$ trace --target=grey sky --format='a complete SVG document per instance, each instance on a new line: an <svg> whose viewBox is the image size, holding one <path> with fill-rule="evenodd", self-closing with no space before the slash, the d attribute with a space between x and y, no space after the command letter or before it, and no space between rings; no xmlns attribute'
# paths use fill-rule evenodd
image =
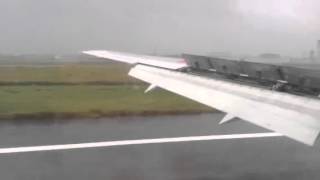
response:
<svg viewBox="0 0 320 180"><path fill-rule="evenodd" d="M277 52L290 55L298 55L315 47L315 41L320 38L320 11L315 8L320 6L320 1L314 0L0 0L0 53L71 53L83 50L94 49L106 49L144 53L180 53L184 52L202 54L227 51L239 53Z"/></svg>

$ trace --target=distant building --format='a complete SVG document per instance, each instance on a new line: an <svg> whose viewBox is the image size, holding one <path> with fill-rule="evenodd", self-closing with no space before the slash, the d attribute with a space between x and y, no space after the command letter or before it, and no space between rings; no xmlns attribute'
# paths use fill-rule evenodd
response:
<svg viewBox="0 0 320 180"><path fill-rule="evenodd" d="M320 64L320 40L317 40L317 42L316 49L314 50L310 50L308 54L309 55L305 54L304 57L300 58L291 58L291 63L298 64Z"/></svg>
<svg viewBox="0 0 320 180"><path fill-rule="evenodd" d="M311 50L309 54L309 56L310 60L314 61L315 59L315 54L314 50Z"/></svg>
<svg viewBox="0 0 320 180"><path fill-rule="evenodd" d="M316 49L317 53L317 58L320 59L320 40L318 40L317 43L317 51Z"/></svg>
<svg viewBox="0 0 320 180"><path fill-rule="evenodd" d="M249 57L244 59L247 61L254 62L267 63L276 64L281 63L285 63L290 62L290 58L289 57L285 57L284 55L284 57L279 54L275 53L264 53L262 54L261 54L255 57Z"/></svg>
<svg viewBox="0 0 320 180"><path fill-rule="evenodd" d="M259 57L262 58L273 59L277 59L281 58L281 55L280 54L270 53L262 53L264 54L260 54Z"/></svg>

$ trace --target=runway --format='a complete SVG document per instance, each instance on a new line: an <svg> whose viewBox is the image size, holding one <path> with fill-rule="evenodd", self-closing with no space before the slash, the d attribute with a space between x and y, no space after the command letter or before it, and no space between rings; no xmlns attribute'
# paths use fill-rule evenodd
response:
<svg viewBox="0 0 320 180"><path fill-rule="evenodd" d="M225 135L266 133L272 135L268 131L242 121L236 121L228 124L218 125L219 121L223 116L222 114L203 114L201 115L173 116L143 117L128 117L104 119L70 120L38 120L0 121L0 150L16 148L37 147L48 148L48 145L91 145L91 147L73 148L63 148L55 150L47 150L15 152L0 154L0 167L1 179L145 179L289 179L318 179L320 172L320 150L303 145L285 137L265 137L261 138L257 137L252 138L242 137L235 139ZM93 143L109 143L99 146L95 147ZM127 143L115 146L116 143ZM204 140L200 138L208 138Z"/></svg>

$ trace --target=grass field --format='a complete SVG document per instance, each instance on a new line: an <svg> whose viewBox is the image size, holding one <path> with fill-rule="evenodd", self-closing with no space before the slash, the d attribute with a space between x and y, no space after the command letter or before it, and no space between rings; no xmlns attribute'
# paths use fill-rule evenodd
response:
<svg viewBox="0 0 320 180"><path fill-rule="evenodd" d="M0 66L0 118L35 118L44 119L42 118L98 117L128 115L145 115L168 114L206 112L213 111L211 109L187 99L163 90L157 90L151 93L144 94L145 85L139 81L128 76L129 67L118 63L112 63L103 65L87 64L70 64L55 66Z"/></svg>
<svg viewBox="0 0 320 180"><path fill-rule="evenodd" d="M129 77L127 74L129 70L129 67L121 64L115 63L111 63L109 64L97 65L91 64L87 65L75 64L71 64L52 66L0 66L0 82L13 82L17 83L22 82L42 82L61 83L59 82L68 83L79 83L90 82L123 83L127 83L138 82Z"/></svg>
<svg viewBox="0 0 320 180"><path fill-rule="evenodd" d="M0 97L1 101L0 106L0 117L6 118L19 117L47 116L62 117L74 116L75 117L94 117L107 116L130 115L163 114L172 114L184 112L186 113L197 112L208 112L212 110L209 108L182 97L175 95L163 90L156 90L148 94L144 94L144 86L133 85L105 86L92 86L81 85L77 86L2 86L0 89Z"/></svg>

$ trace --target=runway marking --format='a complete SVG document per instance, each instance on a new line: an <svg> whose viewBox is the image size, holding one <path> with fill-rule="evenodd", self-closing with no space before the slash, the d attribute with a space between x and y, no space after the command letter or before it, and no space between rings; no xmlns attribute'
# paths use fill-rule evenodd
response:
<svg viewBox="0 0 320 180"><path fill-rule="evenodd" d="M112 141L98 142L84 143L74 144L52 145L36 146L20 147L4 148L0 148L0 154L4 154L19 153L27 152L48 151L66 150L75 149L92 148L103 147L124 146L133 145L152 144L167 143L182 142L203 141L216 140L235 139L256 138L271 137L284 136L278 133L256 133L252 134L240 134L220 135L198 136L183 137L165 138L150 139L128 140Z"/></svg>

